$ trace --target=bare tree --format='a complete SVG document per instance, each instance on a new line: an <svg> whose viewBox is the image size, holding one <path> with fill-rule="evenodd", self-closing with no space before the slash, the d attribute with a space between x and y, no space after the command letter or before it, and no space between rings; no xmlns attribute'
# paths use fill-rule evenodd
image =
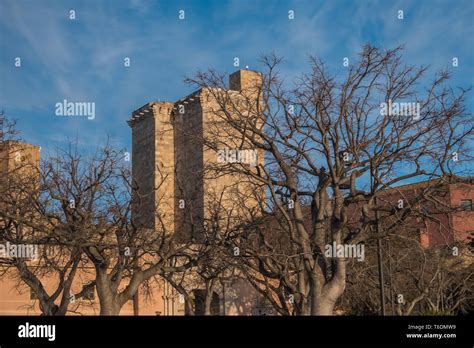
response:
<svg viewBox="0 0 474 348"><path fill-rule="evenodd" d="M454 224L455 217L469 219L469 212L465 212L463 207L453 203L451 190L455 189L467 194L473 191L472 178L457 178L453 186L449 177L433 181L398 187L386 191L384 196L380 198L381 230L390 232L385 236L379 234L377 239L383 241L381 251L384 255L382 268L387 276L383 285L388 291L386 300L390 305L392 312L401 315L432 313L450 314L467 312L472 305L473 257L464 241L456 241L455 236L467 221L459 220L460 224Z"/></svg>
<svg viewBox="0 0 474 348"><path fill-rule="evenodd" d="M265 163L250 167L237 163L228 164L220 170L241 174L265 186L268 196L260 201L262 222L266 216L274 215L280 238L268 237L272 233L262 233L263 227L251 228L256 222L250 222L248 233L254 233L257 242L241 245L249 262L241 263L260 280L256 285L283 314L294 313L308 315L332 315L336 303L346 287L347 257L329 257L325 255L326 245L352 245L361 241L365 235L377 233L376 222L377 201L386 189L409 180L430 180L448 176L453 182L461 174L462 162L471 158L465 143L473 134L472 115L466 112L464 102L466 90L447 87L450 72L442 71L430 82L425 79L427 68L403 65L401 47L384 50L367 45L363 49L357 62L346 70L344 76L331 74L322 61L314 57L310 58L310 71L295 79L291 88L278 72L282 60L274 56L263 57L263 83L246 92L242 91L238 102L231 96L236 93L227 89L222 75L214 71L199 74L187 81L208 90L217 106L213 109L216 130L229 129L240 136L242 146L250 145L265 156ZM203 137L206 148L215 151L224 148L235 148L235 141L220 137ZM348 207L355 204L361 205L360 227L352 229L348 224ZM278 245L286 237L285 245Z"/></svg>
<svg viewBox="0 0 474 348"><path fill-rule="evenodd" d="M60 244L52 232L54 225L48 216L43 215L47 210L47 206L50 202L45 196L47 184L42 180L39 169L39 164L36 159L32 157L32 146L22 143L16 139L17 132L13 122L9 122L2 114L0 118L0 191L0 240L6 249L15 248L15 255L1 258L0 263L2 277L10 277L17 280L19 292L26 287L31 289L38 299L39 307L43 315L65 315L69 308L71 293L71 288L78 269L84 262L78 247ZM75 295L81 296L82 292Z"/></svg>
<svg viewBox="0 0 474 348"><path fill-rule="evenodd" d="M226 192L225 188L217 195L211 193L206 203L206 214L199 238L200 242L191 244L187 252L193 254L199 260L194 267L181 272L160 273L179 294L180 301L185 303L185 314L190 315L212 315L221 314L220 310L213 308L213 301L220 295L225 284L239 277L236 261L240 252L235 246L235 240L240 234L239 226L234 220L234 212L223 201ZM178 254L172 262L176 265L180 263L180 257ZM198 230L198 227L187 229L189 230ZM190 214L189 210L183 214ZM184 218L184 221L192 220Z"/></svg>
<svg viewBox="0 0 474 348"><path fill-rule="evenodd" d="M386 279L384 286L386 290L387 313L393 315L452 315L469 313L472 309L474 297L472 291L474 279L471 253L463 243L452 243L448 246L427 248L420 245L418 233L412 230L411 233L401 232L385 238L384 259L384 264ZM337 306L342 314L363 315L375 315L380 313L380 307L379 286L375 240L367 241L366 245L373 246L366 255L366 262L362 263L351 261L349 265L350 272L348 276L347 288ZM453 256L453 247L458 248Z"/></svg>
<svg viewBox="0 0 474 348"><path fill-rule="evenodd" d="M137 185L132 182L130 173L123 160L124 154L107 146L95 156L86 160L71 151L60 157L57 169L50 168L52 176L61 179L54 181L54 198L60 202L66 214L67 221L63 224L64 228L56 228L56 233L66 240L72 238L74 244L79 246L81 251L85 254L95 270L94 281L99 298L101 315L118 315L124 304L135 296L140 286L149 280L159 272L181 270L194 266L195 260L190 259L178 267L170 268L167 260L188 246L174 243L174 237L158 212L156 217L160 223L155 229L145 228L135 224L131 216L132 202ZM155 189L159 191L159 185Z"/></svg>
<svg viewBox="0 0 474 348"><path fill-rule="evenodd" d="M15 267L18 279L33 289L38 298L42 312L47 315L65 315L69 305L91 288L97 288L101 315L117 315L125 303L131 300L141 286L160 271L183 270L194 265L194 259L171 270L166 260L188 246L174 243L174 238L163 221L157 229L146 229L135 225L131 216L132 196L137 187L132 183L131 176L123 161L124 155L106 145L91 156L80 155L77 146L72 146L44 160L41 169L32 167L33 175L9 175L6 185L8 194L2 195L1 224L2 240L18 243L36 245L41 248L41 257L35 262L18 258L3 260L7 268ZM76 294L70 292L78 273L90 279L82 291ZM45 282L52 278L56 281L53 292L46 291Z"/></svg>

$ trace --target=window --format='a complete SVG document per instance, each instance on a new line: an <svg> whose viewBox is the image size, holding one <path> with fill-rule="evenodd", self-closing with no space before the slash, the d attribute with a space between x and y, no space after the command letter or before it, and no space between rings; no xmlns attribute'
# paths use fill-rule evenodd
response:
<svg viewBox="0 0 474 348"><path fill-rule="evenodd" d="M460 207L462 210L471 211L472 211L472 200L468 199L465 199L460 201Z"/></svg>
<svg viewBox="0 0 474 348"><path fill-rule="evenodd" d="M82 297L83 300L88 300L90 301L95 300L95 288L94 286L84 285L82 291L83 294Z"/></svg>

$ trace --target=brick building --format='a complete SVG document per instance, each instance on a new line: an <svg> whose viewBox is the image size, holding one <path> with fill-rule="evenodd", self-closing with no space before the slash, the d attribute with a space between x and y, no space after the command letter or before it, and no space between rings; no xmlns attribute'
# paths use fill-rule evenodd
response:
<svg viewBox="0 0 474 348"><path fill-rule="evenodd" d="M440 179L409 184L389 188L379 195L377 206L380 212L380 221L384 221L388 224L399 224L400 232L416 233L422 246L426 248L449 245L456 241L467 242L473 246L474 230L474 213L473 209L474 193L474 178L462 178L455 183ZM356 227L362 215L359 203L349 207L349 224ZM411 211L406 219L402 219L402 211L409 207Z"/></svg>

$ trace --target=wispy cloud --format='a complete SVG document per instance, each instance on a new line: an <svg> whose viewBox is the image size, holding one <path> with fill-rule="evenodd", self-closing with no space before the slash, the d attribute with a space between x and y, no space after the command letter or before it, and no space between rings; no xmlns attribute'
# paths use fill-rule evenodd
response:
<svg viewBox="0 0 474 348"><path fill-rule="evenodd" d="M191 91L182 82L183 77L211 67L228 72L234 71L233 58L239 57L243 66L259 69L260 54L274 52L286 58L281 71L290 79L306 69L308 54L319 56L332 68L343 73L342 57L354 59L363 44L368 42L387 48L406 43L407 63L432 65L434 69L446 67L454 56L459 57L460 67L454 71L454 85L472 85L474 51L468 43L474 35L474 4L471 0L453 2L442 0L398 1L301 0L297 1L163 1L141 0L64 1L0 0L2 10L0 14L0 107L17 118L24 137L44 146L77 136L90 146L110 135L118 145L130 147L131 133L125 122L132 110L151 100L175 100ZM97 116L94 121L59 118L54 115L54 104L64 99L96 102ZM22 57L22 68L14 68L14 57ZM405 18L401 21L396 18L398 9L404 10ZM185 10L186 20L178 20L178 10ZM130 57L131 67L123 67L124 57ZM76 20L69 20L70 9L76 10ZM288 19L288 10L295 11L295 20Z"/></svg>

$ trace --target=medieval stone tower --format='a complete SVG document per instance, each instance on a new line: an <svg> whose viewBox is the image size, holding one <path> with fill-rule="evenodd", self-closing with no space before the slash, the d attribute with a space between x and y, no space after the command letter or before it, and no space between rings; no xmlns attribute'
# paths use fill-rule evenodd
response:
<svg viewBox="0 0 474 348"><path fill-rule="evenodd" d="M235 149L251 151L251 159L263 165L263 156L248 146L243 146L241 136L232 131L217 116L222 105L219 99L220 92L232 100L232 105L242 105L244 100L250 100L256 106L260 97L259 91L262 83L261 74L255 71L241 70L229 75L229 90L205 87L176 102L151 102L134 111L128 123L132 129L132 169L134 181L138 188L135 200L133 214L135 221L141 226L152 229L165 228L167 232L176 233L182 241L199 241L202 237L206 217L212 214L210 205L217 197L225 209L231 209L230 197L236 197L236 191L241 196L249 196L244 205L256 204L255 198L250 198L250 193L256 193L255 188L237 174L221 173L216 174L220 164L218 153L227 154ZM242 210L231 208L238 214L245 214Z"/></svg>

